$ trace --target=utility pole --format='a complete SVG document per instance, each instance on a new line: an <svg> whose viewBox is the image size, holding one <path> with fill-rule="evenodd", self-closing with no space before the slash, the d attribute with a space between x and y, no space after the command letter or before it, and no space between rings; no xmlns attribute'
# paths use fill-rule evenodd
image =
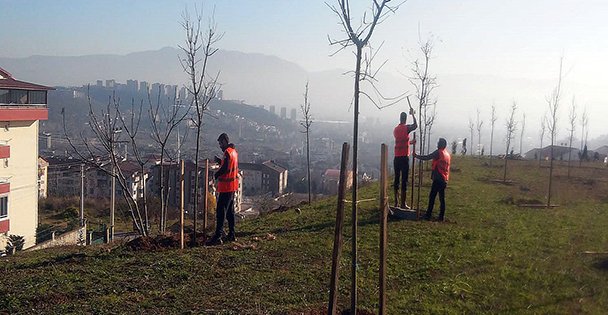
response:
<svg viewBox="0 0 608 315"><path fill-rule="evenodd" d="M81 164L81 171L80 169L81 175L81 184L80 203L80 225L81 227L84 226L84 177L84 164Z"/></svg>

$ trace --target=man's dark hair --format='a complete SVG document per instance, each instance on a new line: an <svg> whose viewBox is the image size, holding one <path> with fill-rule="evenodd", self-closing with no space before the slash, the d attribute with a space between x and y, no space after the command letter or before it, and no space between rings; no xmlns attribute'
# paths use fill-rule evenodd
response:
<svg viewBox="0 0 608 315"><path fill-rule="evenodd" d="M442 138L441 137L438 141L438 148L443 149L447 147L447 143L446 139Z"/></svg>
<svg viewBox="0 0 608 315"><path fill-rule="evenodd" d="M405 112L401 112L400 117L400 122L402 123L406 122L407 118L407 113Z"/></svg>
<svg viewBox="0 0 608 315"><path fill-rule="evenodd" d="M218 141L222 140L222 139L226 141L227 143L229 142L229 138L227 134L225 133L221 133L223 134L220 134L217 140Z"/></svg>

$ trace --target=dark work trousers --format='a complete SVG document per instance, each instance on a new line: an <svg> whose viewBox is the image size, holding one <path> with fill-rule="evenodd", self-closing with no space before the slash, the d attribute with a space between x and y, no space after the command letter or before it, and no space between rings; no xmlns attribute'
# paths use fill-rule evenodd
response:
<svg viewBox="0 0 608 315"><path fill-rule="evenodd" d="M229 233L235 233L235 221L234 200L233 202L235 192L220 192L218 198L217 202L216 215L216 227L215 236L221 236L222 234L225 219L228 221Z"/></svg>
<svg viewBox="0 0 608 315"><path fill-rule="evenodd" d="M448 183L441 181L437 180L433 180L431 190L429 197L429 201L427 210L426 215L427 217L431 217L434 206L436 196L439 194L440 206L440 211L439 218L443 220L446 206L445 203L445 190Z"/></svg>
<svg viewBox="0 0 608 315"><path fill-rule="evenodd" d="M401 182L401 191L405 191L407 187L407 183L409 174L409 156L401 156L399 157L394 157L394 166L395 174L394 179L394 183L393 188L398 191L400 182ZM400 179L401 176L401 181Z"/></svg>

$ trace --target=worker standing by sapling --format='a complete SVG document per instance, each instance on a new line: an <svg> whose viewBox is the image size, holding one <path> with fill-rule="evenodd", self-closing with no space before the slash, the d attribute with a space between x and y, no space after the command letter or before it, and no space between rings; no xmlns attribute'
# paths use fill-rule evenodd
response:
<svg viewBox="0 0 608 315"><path fill-rule="evenodd" d="M437 150L428 155L417 155L415 152L413 157L422 160L432 160L432 185L429 197L428 207L426 213L422 218L429 221L432 217L432 213L436 196L439 194L440 206L440 213L437 221L444 221L444 217L446 208L445 199L445 191L449 178L449 174L451 159L451 155L446 151L447 142L444 138L440 138L437 144Z"/></svg>
<svg viewBox="0 0 608 315"><path fill-rule="evenodd" d="M219 245L226 241L236 241L235 228L235 222L234 199L235 193L238 189L238 154L233 143L229 143L229 138L226 133L222 133L217 140L220 147L224 153L223 158L215 157L216 163L220 163L220 169L213 175L218 182L217 189L219 194L217 202L216 213L216 228L215 233L212 238L207 241L205 245ZM224 220L228 221L229 232L223 240L223 230Z"/></svg>
<svg viewBox="0 0 608 315"><path fill-rule="evenodd" d="M400 201L399 206L405 209L409 209L406 203L406 198L407 184L409 172L409 164L410 142L409 133L417 128L417 124L413 109L410 107L410 115L412 115L413 120L413 124L406 125L407 115L405 112L401 112L400 117L400 122L394 129L393 133L395 141L394 154L394 169L395 173L393 186L395 199L394 206L397 207L398 201ZM400 182L401 184L401 195L399 195Z"/></svg>

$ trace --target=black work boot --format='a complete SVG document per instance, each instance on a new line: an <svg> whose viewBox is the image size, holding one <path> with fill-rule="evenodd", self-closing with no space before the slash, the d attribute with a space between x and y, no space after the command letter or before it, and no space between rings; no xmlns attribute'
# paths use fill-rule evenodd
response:
<svg viewBox="0 0 608 315"><path fill-rule="evenodd" d="M235 242L237 239L234 232L229 232L225 239L226 242Z"/></svg>
<svg viewBox="0 0 608 315"><path fill-rule="evenodd" d="M398 207L398 200L399 196L398 191L400 191L396 188L394 188L394 198L395 196L394 206L395 208Z"/></svg>
<svg viewBox="0 0 608 315"><path fill-rule="evenodd" d="M213 246L222 245L223 243L223 241L221 235L216 233L213 237L205 242L205 245L208 246Z"/></svg>
<svg viewBox="0 0 608 315"><path fill-rule="evenodd" d="M432 218L432 212L427 211L422 217L423 221L424 220L430 221Z"/></svg>
<svg viewBox="0 0 608 315"><path fill-rule="evenodd" d="M400 207L403 209L410 209L406 202L406 189L402 189L401 191L400 202Z"/></svg>

